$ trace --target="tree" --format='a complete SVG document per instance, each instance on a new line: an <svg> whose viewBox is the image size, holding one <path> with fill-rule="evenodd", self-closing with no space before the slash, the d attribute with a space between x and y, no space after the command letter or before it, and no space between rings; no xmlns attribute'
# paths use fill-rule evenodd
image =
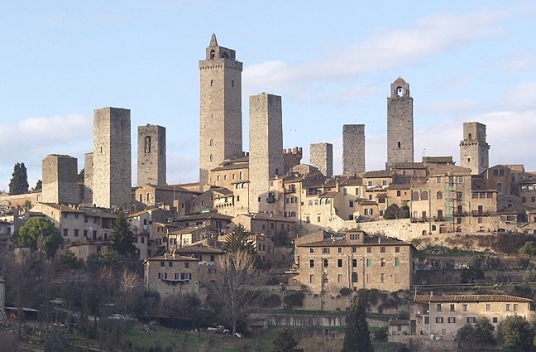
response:
<svg viewBox="0 0 536 352"><path fill-rule="evenodd" d="M398 205L396 204L391 204L385 211L384 215L384 219L387 220L397 219L398 218L400 209Z"/></svg>
<svg viewBox="0 0 536 352"><path fill-rule="evenodd" d="M458 330L457 335L458 339L462 342L469 343L469 347L473 348L473 344L491 344L495 343L493 335L495 327L491 323L487 317L481 317L476 320L475 324L468 323Z"/></svg>
<svg viewBox="0 0 536 352"><path fill-rule="evenodd" d="M38 180L34 188L34 190L42 190L42 180Z"/></svg>
<svg viewBox="0 0 536 352"><path fill-rule="evenodd" d="M239 250L236 252L227 254L218 258L216 262L217 272L219 276L217 282L209 282L209 287L216 301L215 307L221 319L230 325L234 337L237 330L237 326L239 322L246 317L257 301L262 296L259 287L265 280L264 275L257 269L256 262L256 257L246 250Z"/></svg>
<svg viewBox="0 0 536 352"><path fill-rule="evenodd" d="M530 351L533 343L534 331L529 322L520 316L509 316L498 325L498 336L503 345L503 350L508 351Z"/></svg>
<svg viewBox="0 0 536 352"><path fill-rule="evenodd" d="M292 333L288 328L284 328L284 329L280 331L274 341L273 339L271 352L303 352L303 349L299 349L295 348L298 344L294 337Z"/></svg>
<svg viewBox="0 0 536 352"><path fill-rule="evenodd" d="M484 280L485 276L482 270L475 267L468 267L470 268L466 268L462 269L461 274L461 282L464 283L472 283L477 282L480 280Z"/></svg>
<svg viewBox="0 0 536 352"><path fill-rule="evenodd" d="M14 170L9 185L9 191L10 195L15 195L28 193L29 189L28 179L27 174L27 170L24 163L15 163Z"/></svg>
<svg viewBox="0 0 536 352"><path fill-rule="evenodd" d="M83 183L85 178L85 169L83 169L79 172L78 177L78 182L79 182Z"/></svg>
<svg viewBox="0 0 536 352"><path fill-rule="evenodd" d="M398 218L401 219L409 218L410 216L410 210L408 205L405 205L401 206L399 211L398 214Z"/></svg>
<svg viewBox="0 0 536 352"><path fill-rule="evenodd" d="M245 227L241 224L237 225L239 226L234 227L231 233L224 244L224 250L229 253L236 253L240 251L244 251L254 256L256 255L256 250L254 246L253 242L248 240L249 233L245 229Z"/></svg>
<svg viewBox="0 0 536 352"><path fill-rule="evenodd" d="M342 352L374 352L370 338L370 333L368 328L368 324L366 320L365 310L357 296L356 295L353 299L350 313L346 320L347 325L344 340L343 348Z"/></svg>
<svg viewBox="0 0 536 352"><path fill-rule="evenodd" d="M34 251L45 252L48 257L53 257L61 244L63 244L63 238L58 230L50 220L40 217L35 217L27 221L19 230L15 232L11 239L14 245L18 247L29 247Z"/></svg>
<svg viewBox="0 0 536 352"><path fill-rule="evenodd" d="M530 256L531 257L535 255L536 255L536 242L532 241L526 241L524 244L518 251L521 254L526 254Z"/></svg>
<svg viewBox="0 0 536 352"><path fill-rule="evenodd" d="M112 231L110 237L112 241L112 249L123 255L127 254L134 255L137 253L137 249L133 242L133 234L129 224L124 213L120 212L118 216L113 225Z"/></svg>

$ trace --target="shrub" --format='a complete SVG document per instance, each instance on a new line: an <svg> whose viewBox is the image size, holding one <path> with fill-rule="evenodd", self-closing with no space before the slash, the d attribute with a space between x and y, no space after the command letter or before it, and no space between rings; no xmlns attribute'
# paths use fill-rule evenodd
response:
<svg viewBox="0 0 536 352"><path fill-rule="evenodd" d="M353 292L352 289L351 289L347 287L342 287L344 288L341 288L339 292L341 296L346 297L348 296Z"/></svg>
<svg viewBox="0 0 536 352"><path fill-rule="evenodd" d="M302 307L305 296L306 295L302 292L297 291L293 292L289 292L284 298L284 302L287 307L291 309L297 307Z"/></svg>
<svg viewBox="0 0 536 352"><path fill-rule="evenodd" d="M261 307L270 309L274 308L278 308L280 307L282 302L280 296L277 294L272 294L265 297L261 301Z"/></svg>

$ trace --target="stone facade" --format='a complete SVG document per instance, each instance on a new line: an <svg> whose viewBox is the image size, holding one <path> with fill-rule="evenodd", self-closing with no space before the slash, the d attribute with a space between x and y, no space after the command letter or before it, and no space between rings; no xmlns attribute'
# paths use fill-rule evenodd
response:
<svg viewBox="0 0 536 352"><path fill-rule="evenodd" d="M476 122L467 122L463 124L463 139L460 143L460 153L461 167L470 168L473 175L478 175L484 172L489 166L489 145L486 141L486 125Z"/></svg>
<svg viewBox="0 0 536 352"><path fill-rule="evenodd" d="M506 295L434 295L433 292L428 295L416 295L414 299L415 304L411 306L410 318L412 321L412 325L416 327L416 334L421 335L426 335L430 337L454 338L458 330L467 323L475 323L478 318L487 317L494 327L496 333L498 324L509 316L514 315L521 316L531 323L532 319L532 313L530 309L531 299Z"/></svg>
<svg viewBox="0 0 536 352"><path fill-rule="evenodd" d="M381 236L369 236L361 231L347 232L344 236L327 238L319 241L303 242L295 246L295 259L298 266L298 276L294 277L300 284L306 285L312 293L339 292L341 288L346 287L354 290L363 289L376 289L388 291L406 290L411 287L413 275L413 253L414 249L411 244Z"/></svg>
<svg viewBox="0 0 536 352"><path fill-rule="evenodd" d="M249 156L249 211L254 213L267 211L275 200L274 196L270 191L270 178L283 174L284 167L283 160L283 147L282 114L281 97L274 95L263 93L249 98L249 113L250 117L249 122L250 151Z"/></svg>
<svg viewBox="0 0 536 352"><path fill-rule="evenodd" d="M210 170L217 167L223 161L242 154L242 118L241 81L242 63L236 60L236 55L235 51L218 45L215 34L213 35L209 45L206 50L206 59L199 62L200 76L200 187L208 184Z"/></svg>
<svg viewBox="0 0 536 352"><path fill-rule="evenodd" d="M310 164L318 168L322 174L328 177L333 176L333 145L329 143L316 143L310 145Z"/></svg>
<svg viewBox="0 0 536 352"><path fill-rule="evenodd" d="M409 84L405 82L402 78L399 78L391 84L391 96L387 98L387 168L389 169L393 164L403 162L414 162L414 141L413 118L413 99L410 95Z"/></svg>
<svg viewBox="0 0 536 352"><path fill-rule="evenodd" d="M162 186L166 185L166 129L162 126L146 124L148 125L138 127L138 148L137 171L137 184L140 186L147 184Z"/></svg>
<svg viewBox="0 0 536 352"><path fill-rule="evenodd" d="M84 182L83 199L83 203L88 204L93 204L93 153L86 153L84 160Z"/></svg>
<svg viewBox="0 0 536 352"><path fill-rule="evenodd" d="M132 160L131 149L131 131L130 110L124 109L107 107L95 110L94 117L94 137L93 160L93 204L98 207L111 208L128 208L131 203L131 188L132 184L131 167Z"/></svg>
<svg viewBox="0 0 536 352"><path fill-rule="evenodd" d="M42 196L41 201L45 203L72 204L80 204L78 188L78 172L77 159L72 156L51 154L42 160Z"/></svg>
<svg viewBox="0 0 536 352"><path fill-rule="evenodd" d="M343 154L342 158L343 166L343 175L359 174L366 171L365 156L365 124L349 124L347 125L343 125Z"/></svg>

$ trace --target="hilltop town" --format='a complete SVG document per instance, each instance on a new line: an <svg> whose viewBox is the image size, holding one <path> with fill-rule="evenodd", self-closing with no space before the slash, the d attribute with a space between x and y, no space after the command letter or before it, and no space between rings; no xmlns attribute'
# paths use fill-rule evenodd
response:
<svg viewBox="0 0 536 352"><path fill-rule="evenodd" d="M303 147L284 149L282 101L280 96L264 93L249 97L249 151L243 151L242 124L242 65L234 50L219 45L214 34L200 63L200 116L199 183L171 184L166 183L166 127L149 124L137 127L137 180L132 181L132 149L130 109L109 107L94 110L93 150L86 153L82 168L73 156L54 154L43 156L41 189L18 195L0 194L0 248L1 254L0 305L10 307L0 318L9 319L21 314L21 307L43 311L42 303L16 301L17 286L8 281L14 274L12 262L27 263L45 253L48 261L79 263L64 270L74 273L96 261L107 263L117 244L113 233L123 220L131 230L134 258L130 268L143 266L140 291L155 292L163 298L189 295L206 299L214 282L221 282L219 262L229 252L229 238L243 233L272 284L261 290L276 303L261 308L270 308L271 313L258 309L248 310L246 327L227 326L236 337L240 329L261 335L264 328L274 325L299 325L295 319L273 315L273 310L287 308L343 313L350 308L352 296L372 292L382 298L368 304L369 312L400 315L386 323L390 340L407 344L412 339L416 351L420 340L450 342L465 324L485 316L495 328L513 314L531 321L532 291L522 296L519 291L468 290L457 284L495 285L533 281L523 276L532 266L531 258L520 257L518 266L500 255L517 255L520 248L533 240L536 233L536 172L525 171L523 165L489 165L491 147L486 140L486 125L476 121L465 122L460 140L460 165L455 164L453 156L427 156L415 161L413 111L414 103L409 83L399 76L390 85L387 100L387 159L383 170L365 170L365 124L342 125L342 175L333 175L333 144L318 141L310 144L310 164L302 164ZM51 280L44 303L88 315L133 314L126 300L123 309L111 293L92 308L88 296L69 297L59 281ZM16 233L35 217L52 221L63 241L53 253L12 240ZM314 322L314 327L332 327L346 324L340 315L331 322ZM471 269L479 274L465 279L456 273ZM70 281L72 285L87 284L87 274L78 274L79 281ZM459 258L438 255L456 251L462 253ZM127 297L130 291L117 289L115 294ZM476 258L487 263L493 258L496 264L474 264ZM151 315L145 307L140 315ZM442 286L452 286L440 294ZM84 169L82 182L78 170Z"/></svg>

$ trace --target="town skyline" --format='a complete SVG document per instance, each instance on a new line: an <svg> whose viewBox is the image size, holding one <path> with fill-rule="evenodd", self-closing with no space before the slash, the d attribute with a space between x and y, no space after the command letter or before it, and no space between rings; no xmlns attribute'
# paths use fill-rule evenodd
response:
<svg viewBox="0 0 536 352"><path fill-rule="evenodd" d="M2 15L11 26L0 42L6 55L2 60L6 85L2 87L3 109L0 124L4 135L0 144L5 152L1 159L0 190L7 190L15 162L25 162L31 188L41 176L41 162L49 154L65 154L78 158L78 169L84 168L84 154L92 151L93 110L108 106L130 109L132 113L132 142L135 146L137 125L156 124L167 128L168 134L167 182L172 183L198 182L199 110L199 71L197 66L213 32L217 35L219 44L236 50L238 60L244 63L242 111L244 149L248 152L248 97L263 92L282 96L284 148L303 147L303 163L309 163L309 144L323 142L334 144L334 174L340 174L342 169L342 124L365 124L367 171L384 169L386 159L386 101L391 83L400 76L408 82L414 99L415 161L420 161L421 156L452 156L459 166L459 143L462 139L463 122L480 122L487 126L487 139L490 146L490 166L501 164L524 164L527 171L536 171L536 162L531 158L532 140L530 130L536 119L536 90L535 45L523 38L534 25L529 21L536 12L536 6L522 1L508 7L494 3L480 2L459 9L456 2L443 8L425 7L411 13L386 7L387 12L378 23L372 23L379 10L374 8L355 8L362 23L344 25L332 19L327 21L334 29L313 28L321 13L318 9L297 16L296 8L288 8L282 26L274 33L267 32L268 19L263 17L237 18L233 25L222 20L230 9L222 8L214 14L209 2L190 7L182 4L161 8L151 7L148 2L139 1L123 12L121 6L107 5L106 10L88 5L79 10L54 6L49 9L33 7L26 12L14 4ZM347 20L353 16L341 12L346 4L337 1L325 14L339 13ZM284 32L292 27L291 14L305 25L299 30ZM187 14L198 20L208 13L207 22L195 25L195 20L186 20ZM160 15L161 27L148 29ZM172 25L173 16L184 19L185 23ZM252 18L260 24L249 32ZM247 13L252 5L245 5L239 12ZM126 33L131 26L140 27L131 34ZM133 161L138 152L132 148ZM285 32L286 40L277 39ZM137 174L134 161L132 173ZM184 29L190 23L191 31Z"/></svg>

